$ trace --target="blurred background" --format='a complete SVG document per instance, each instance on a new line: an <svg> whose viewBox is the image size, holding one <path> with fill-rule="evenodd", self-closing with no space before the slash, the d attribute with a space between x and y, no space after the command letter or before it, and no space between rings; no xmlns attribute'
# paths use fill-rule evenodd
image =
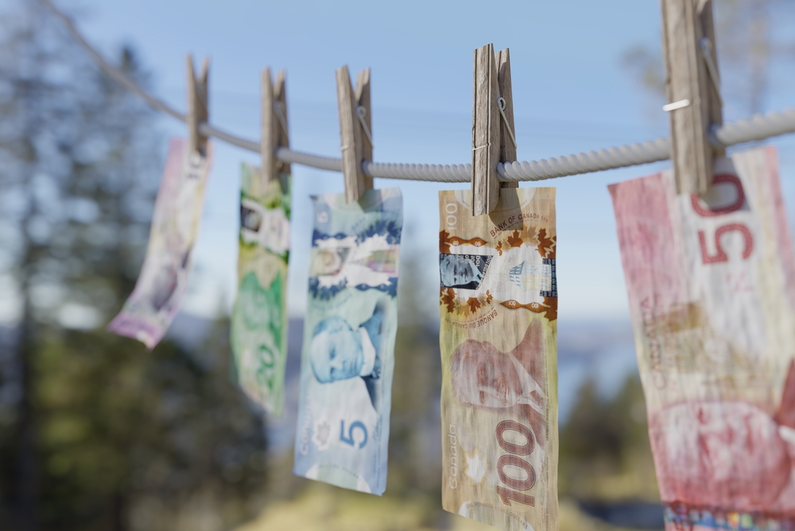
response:
<svg viewBox="0 0 795 531"><path fill-rule="evenodd" d="M377 180L376 187L401 186L405 216L387 492L383 498L346 491L291 475L310 234L309 193L342 192L342 175L293 165L294 197L289 303L290 321L285 416L279 420L264 414L237 389L232 369L227 327L235 286L240 162L258 163L257 155L218 143L188 296L166 339L150 353L139 343L103 331L132 289L141 266L168 136L185 134L184 125L155 113L103 75L51 15L34 0L0 0L0 530L169 531L489 529L440 510L439 346L437 285L437 190L466 186ZM185 109L185 53L211 56L210 121L251 140L259 138L259 70L286 67L291 143L295 149L338 157L339 145L334 70L347 62L353 71L372 66L374 159L387 162L464 163L470 160L472 50L489 42L511 49L519 160L528 160L667 136L658 1L482 2L247 1L61 0L56 2L114 65L178 109ZM662 529L662 520L607 183L658 172L664 163L543 182L558 189L559 360L561 530ZM795 105L795 5L789 0L716 0L717 34L726 121ZM795 137L769 140L780 149L783 188L790 221L795 219Z"/></svg>

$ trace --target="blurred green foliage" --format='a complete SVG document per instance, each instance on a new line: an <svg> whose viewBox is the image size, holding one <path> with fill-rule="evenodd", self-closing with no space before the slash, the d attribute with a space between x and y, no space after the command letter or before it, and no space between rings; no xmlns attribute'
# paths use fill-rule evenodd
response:
<svg viewBox="0 0 795 531"><path fill-rule="evenodd" d="M0 530L167 530L228 529L256 513L266 476L266 434L262 416L243 396L230 378L228 323L220 322L190 347L167 339L149 353L139 342L106 333L102 328L118 310L134 285L143 258L162 161L163 138L156 131L155 114L140 101L105 77L36 2L18 1L2 6L0 41L0 281L4 282L3 308L16 308L10 325L0 328L0 503ZM117 65L142 85L148 80L132 49L123 48L118 55Z"/></svg>
<svg viewBox="0 0 795 531"><path fill-rule="evenodd" d="M645 400L639 378L634 374L626 379L623 386L613 397L605 398L600 395L594 380L588 380L579 390L577 403L560 431L560 453L559 490L561 494L585 500L615 500L638 499L649 501L658 501L659 497L648 434Z"/></svg>

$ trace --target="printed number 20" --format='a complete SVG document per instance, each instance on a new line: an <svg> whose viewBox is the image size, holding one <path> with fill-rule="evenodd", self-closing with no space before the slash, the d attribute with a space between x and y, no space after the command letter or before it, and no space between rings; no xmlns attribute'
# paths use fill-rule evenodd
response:
<svg viewBox="0 0 795 531"><path fill-rule="evenodd" d="M355 445L353 434L354 429L359 428L363 433L364 437L361 443L358 444L360 449L364 447L368 439L368 435L367 430L365 426L362 422L358 421L351 423L348 429L348 437L345 436L345 421L341 419L341 423L340 440L343 442L352 446L356 446Z"/></svg>

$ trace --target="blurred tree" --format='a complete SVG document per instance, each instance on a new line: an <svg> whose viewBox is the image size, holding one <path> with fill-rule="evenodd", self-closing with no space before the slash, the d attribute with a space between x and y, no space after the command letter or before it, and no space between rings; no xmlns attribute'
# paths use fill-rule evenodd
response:
<svg viewBox="0 0 795 531"><path fill-rule="evenodd" d="M201 351L188 352L170 341L160 345L151 353L144 353L138 343L102 332L68 331L50 332L36 358L37 384L35 398L41 429L41 450L44 472L39 512L47 523L55 523L59 529L139 529L144 530L223 529L252 515L256 507L250 506L265 479L265 442L260 418L251 412L242 393L230 383L228 369L231 357L224 323Z"/></svg>
<svg viewBox="0 0 795 531"><path fill-rule="evenodd" d="M110 319L131 291L142 262L161 163L161 137L154 133L155 117L139 100L100 74L38 4L21 0L3 6L0 51L0 285L4 286L0 314L11 315L15 338L0 379L0 495L2 502L0 529L144 529L148 530L223 529L247 516L264 474L265 436L261 418L229 380L228 332L222 323L197 350L190 352L167 340L150 354L140 344L96 330ZM143 85L148 80L131 48L123 48L117 66Z"/></svg>
<svg viewBox="0 0 795 531"><path fill-rule="evenodd" d="M439 424L439 399L441 379L441 364L437 320L422 312L419 300L428 292L422 289L422 278L416 257L410 255L402 258L399 287L399 325L395 346L395 369L392 387L392 406L390 422L390 463L388 488L396 495L418 494L440 500L441 478L441 434Z"/></svg>
<svg viewBox="0 0 795 531"><path fill-rule="evenodd" d="M601 396L594 381L590 379L581 387L576 404L560 432L560 453L559 488L561 495L569 495L581 499L618 500L628 498L640 498L652 501L659 500L647 430L645 402L639 376L633 375L627 378L622 388L612 397L607 399Z"/></svg>
<svg viewBox="0 0 795 531"><path fill-rule="evenodd" d="M773 74L772 64L779 61L783 62L795 60L795 43L790 32L792 16L795 12L795 4L790 0L723 0L714 2L719 68L721 72L722 94L728 109L735 108L741 115L765 112L770 79ZM663 101L665 77L661 49L639 45L627 50L623 57L623 63L641 86Z"/></svg>

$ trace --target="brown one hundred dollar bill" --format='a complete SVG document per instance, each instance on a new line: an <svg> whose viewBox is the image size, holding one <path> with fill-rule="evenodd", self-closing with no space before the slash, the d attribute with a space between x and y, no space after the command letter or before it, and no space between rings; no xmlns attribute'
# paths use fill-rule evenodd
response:
<svg viewBox="0 0 795 531"><path fill-rule="evenodd" d="M471 191L440 191L440 342L443 373L441 403L443 439L443 509L507 530L553 531L557 529L557 457L558 451L556 346L557 313L555 199L555 188L501 189L499 205L491 215L471 216Z"/></svg>

